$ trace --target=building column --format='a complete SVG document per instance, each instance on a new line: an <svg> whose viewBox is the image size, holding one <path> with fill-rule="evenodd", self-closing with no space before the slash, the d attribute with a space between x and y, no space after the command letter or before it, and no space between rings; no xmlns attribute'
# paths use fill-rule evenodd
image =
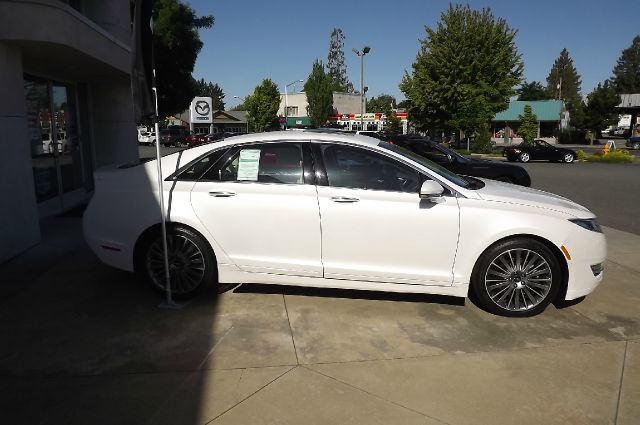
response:
<svg viewBox="0 0 640 425"><path fill-rule="evenodd" d="M40 237L38 209L35 195L30 144L28 138L26 108L23 84L23 69L20 49L0 42L0 104L0 153L0 191L2 199L0 206L0 264L39 242Z"/></svg>
<svg viewBox="0 0 640 425"><path fill-rule="evenodd" d="M95 156L94 169L107 165L129 163L139 160L136 125L134 118L133 106L130 85L128 79L120 82L106 83L95 83L90 85L90 95L92 130L92 137Z"/></svg>

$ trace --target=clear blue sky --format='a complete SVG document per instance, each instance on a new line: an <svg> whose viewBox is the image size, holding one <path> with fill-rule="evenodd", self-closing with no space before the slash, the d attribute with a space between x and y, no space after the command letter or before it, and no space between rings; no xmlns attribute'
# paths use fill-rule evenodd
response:
<svg viewBox="0 0 640 425"><path fill-rule="evenodd" d="M390 93L399 100L404 97L397 87L405 69L410 70L419 48L419 39L425 37L425 26L435 27L442 12L447 9L449 2L440 0L368 1L344 1L226 0L189 0L190 4L199 15L212 14L216 20L214 27L200 32L204 45L195 67L194 76L218 83L224 89L227 108L240 102L232 96L247 96L265 78L270 77L283 90L284 83L307 78L316 57L326 62L330 31L339 26L346 35L345 52L348 76L356 88L360 86L359 59L351 50L368 44L372 50L365 58L365 83L369 88L368 96ZM587 94L600 82L611 76L612 70L622 50L630 46L634 36L640 33L640 0L486 0L469 2L472 8L490 7L495 15L506 19L510 26L518 30L516 42L525 64L526 81L536 80L546 84L545 80L554 61L565 46L568 50L582 79L582 93Z"/></svg>

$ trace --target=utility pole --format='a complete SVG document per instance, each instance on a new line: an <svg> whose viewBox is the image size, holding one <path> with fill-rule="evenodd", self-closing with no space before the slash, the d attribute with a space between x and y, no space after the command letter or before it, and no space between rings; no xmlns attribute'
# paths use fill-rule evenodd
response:
<svg viewBox="0 0 640 425"><path fill-rule="evenodd" d="M361 88L360 93L361 97L360 101L361 105L360 124L360 131L364 130L364 91L365 93L364 86L364 56L370 52L370 46L364 46L361 52L354 48L352 49L355 54L360 57L361 65Z"/></svg>

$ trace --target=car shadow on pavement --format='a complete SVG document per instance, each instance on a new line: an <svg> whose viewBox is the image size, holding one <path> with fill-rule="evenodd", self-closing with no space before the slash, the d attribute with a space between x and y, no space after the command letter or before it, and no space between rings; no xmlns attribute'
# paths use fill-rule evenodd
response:
<svg viewBox="0 0 640 425"><path fill-rule="evenodd" d="M249 284L245 283L235 288L233 292L238 293L275 294L329 298L354 299L384 301L395 301L417 303L425 303L442 304L456 306L465 306L465 298L430 294L389 292L346 289L303 287L283 285Z"/></svg>

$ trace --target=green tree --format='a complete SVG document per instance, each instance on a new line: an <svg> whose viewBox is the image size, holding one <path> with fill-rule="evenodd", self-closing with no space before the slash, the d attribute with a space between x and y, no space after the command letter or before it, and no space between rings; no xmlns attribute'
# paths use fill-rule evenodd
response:
<svg viewBox="0 0 640 425"><path fill-rule="evenodd" d="M389 109L395 108L396 104L396 98L388 94L381 94L377 97L373 97L366 100L366 112L383 112Z"/></svg>
<svg viewBox="0 0 640 425"><path fill-rule="evenodd" d="M591 130L595 134L600 133L603 129L618 122L618 113L615 108L620 104L621 100L620 96L611 84L606 82L603 84L599 84L587 97L587 101L585 109L585 128Z"/></svg>
<svg viewBox="0 0 640 425"><path fill-rule="evenodd" d="M640 35L634 36L634 38L630 47L622 51L622 53L615 66L613 72L613 85L618 93L640 93Z"/></svg>
<svg viewBox="0 0 640 425"><path fill-rule="evenodd" d="M312 66L312 70L305 83L304 88L307 98L308 105L307 108L307 114L313 127L320 127L324 126L333 110L333 100L332 79L330 75L325 72L322 61L316 60Z"/></svg>
<svg viewBox="0 0 640 425"><path fill-rule="evenodd" d="M570 114L571 122L571 126L577 129L583 128L584 118L584 112L581 91L581 79L566 48L564 48L554 63L546 80L548 93L555 99L560 99L564 101Z"/></svg>
<svg viewBox="0 0 640 425"><path fill-rule="evenodd" d="M564 100L569 104L577 105L581 100L581 79L573 63L573 59L570 56L568 51L565 47L561 52L559 56L555 61L546 80L548 93L554 98Z"/></svg>
<svg viewBox="0 0 640 425"><path fill-rule="evenodd" d="M328 54L327 71L331 78L333 91L352 93L354 90L353 85L348 79L346 70L344 50L344 40L346 38L341 28L333 28L332 32L330 36L330 41Z"/></svg>
<svg viewBox="0 0 640 425"><path fill-rule="evenodd" d="M515 44L516 30L509 27L504 19L494 17L490 9L473 10L468 6L450 5L448 10L442 13L436 29L425 27L427 35L421 42L421 47L412 66L411 76L406 71L399 88L411 102L409 117L418 131L436 127L447 130L458 128L470 135L478 130L498 112L507 108L509 97L515 94L514 86L521 82L523 70L522 60Z"/></svg>
<svg viewBox="0 0 640 425"><path fill-rule="evenodd" d="M157 0L154 4L154 34L156 81L158 90L159 110L160 117L181 112L187 108L194 96L194 88L192 75L197 56L203 45L199 37L199 30L212 27L214 23L214 16L196 16L195 11L189 6L176 0Z"/></svg>
<svg viewBox="0 0 640 425"><path fill-rule="evenodd" d="M402 134L402 129L401 120L397 116L395 111L394 111L390 102L385 103L387 104L383 104L383 108L379 110L384 113L386 122L384 130L385 134Z"/></svg>
<svg viewBox="0 0 640 425"><path fill-rule="evenodd" d="M524 114L519 116L520 124L518 132L522 137L525 142L530 142L534 140L537 136L538 130L538 119L536 115L532 111L531 105L527 104L524 107Z"/></svg>
<svg viewBox="0 0 640 425"><path fill-rule="evenodd" d="M532 101L552 99L547 89L540 82L536 81L529 82L531 83L524 82L518 90L518 101Z"/></svg>
<svg viewBox="0 0 640 425"><path fill-rule="evenodd" d="M224 99L225 95L221 87L216 83L206 82L203 77L202 79L198 80L193 79L194 91L195 96L210 97L212 98L212 106L213 110L225 110L225 104Z"/></svg>
<svg viewBox="0 0 640 425"><path fill-rule="evenodd" d="M265 131L273 126L275 121L277 121L277 113L280 102L280 96L277 85L270 79L268 78L263 80L261 84L256 87L251 95L246 97L244 102L248 115L248 122L250 127L253 131L260 132Z"/></svg>

